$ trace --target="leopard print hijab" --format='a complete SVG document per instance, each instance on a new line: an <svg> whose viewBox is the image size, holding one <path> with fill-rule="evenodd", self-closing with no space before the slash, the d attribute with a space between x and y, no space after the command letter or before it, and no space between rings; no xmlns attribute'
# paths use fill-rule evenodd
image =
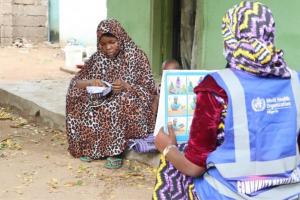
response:
<svg viewBox="0 0 300 200"><path fill-rule="evenodd" d="M137 82L136 78L141 76L139 74L148 74L145 78L151 80L151 84L147 85L143 85L144 89L148 90L149 92L153 90L154 83L148 59L143 51L139 49L133 41L128 35L124 29L118 21L114 19L108 19L100 22L97 29L97 51L89 60L86 64L88 70L86 72L87 74L82 73L83 79L100 79L111 83L117 79L121 79L131 84L135 85ZM120 53L114 58L110 58L103 53L101 51L99 47L101 35L108 33L114 35L118 39L120 47Z"/></svg>
<svg viewBox="0 0 300 200"><path fill-rule="evenodd" d="M128 35L121 25L117 20L113 19L108 19L100 22L97 29L97 47L98 51L100 51L99 47L100 41L100 39L103 34L109 33L115 36L118 40L119 41L121 50L124 50L126 46L133 46L135 45L131 38Z"/></svg>

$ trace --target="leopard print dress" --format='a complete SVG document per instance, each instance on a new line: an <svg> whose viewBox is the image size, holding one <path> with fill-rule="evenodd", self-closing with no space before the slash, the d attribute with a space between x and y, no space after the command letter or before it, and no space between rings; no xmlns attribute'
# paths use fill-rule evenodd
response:
<svg viewBox="0 0 300 200"><path fill-rule="evenodd" d="M139 49L116 20L109 19L101 22L98 27L97 32L97 36L98 50L89 60L86 64L85 68L78 73L71 81L68 91L66 101L66 123L69 146L68 150L74 157L87 156L94 159L117 155L121 154L125 149L129 139L143 138L153 132L154 124L154 119L151 107L155 90L155 85L147 57L143 51ZM105 97L98 98L96 101L91 100L85 89L80 89L76 87L76 80L88 80L90 79L98 79L112 83L117 79L121 79L129 83L132 89L129 91L123 91L117 94L111 94ZM100 51L99 45L100 37L106 33L111 33L118 39L121 49L117 57L113 58L109 58Z"/></svg>

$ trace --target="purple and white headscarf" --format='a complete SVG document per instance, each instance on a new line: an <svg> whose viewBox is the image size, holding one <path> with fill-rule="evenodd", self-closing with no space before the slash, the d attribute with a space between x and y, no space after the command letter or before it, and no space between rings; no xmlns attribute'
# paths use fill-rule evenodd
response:
<svg viewBox="0 0 300 200"><path fill-rule="evenodd" d="M227 12L223 18L222 28L222 32L224 39L224 54L230 67L233 68L246 71L260 76L274 76L284 78L289 78L290 74L288 67L283 58L283 54L282 50L276 49L274 45L275 25L274 19L271 10L266 6L258 2L247 1L243 1L227 11Z"/></svg>

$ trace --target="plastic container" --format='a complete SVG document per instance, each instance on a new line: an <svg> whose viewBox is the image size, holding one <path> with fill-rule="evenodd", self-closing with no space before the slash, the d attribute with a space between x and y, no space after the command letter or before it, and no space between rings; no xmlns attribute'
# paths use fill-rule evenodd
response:
<svg viewBox="0 0 300 200"><path fill-rule="evenodd" d="M83 56L84 48L82 46L78 45L67 45L63 50L65 53L65 67L70 68L76 68L76 64L77 65L83 64Z"/></svg>

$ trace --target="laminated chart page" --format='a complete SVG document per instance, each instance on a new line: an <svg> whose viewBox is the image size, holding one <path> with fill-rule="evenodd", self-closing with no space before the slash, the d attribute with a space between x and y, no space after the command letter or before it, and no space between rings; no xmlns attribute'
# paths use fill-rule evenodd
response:
<svg viewBox="0 0 300 200"><path fill-rule="evenodd" d="M199 70L164 70L162 78L160 93L159 105L156 122L154 134L155 136L159 131L159 129L163 126L166 133L167 133L167 126L168 122L171 122L177 138L177 142L180 143L187 142L189 137L190 128L196 103L196 96L193 91L194 87L196 87L203 79L207 74L214 72L215 71Z"/></svg>

